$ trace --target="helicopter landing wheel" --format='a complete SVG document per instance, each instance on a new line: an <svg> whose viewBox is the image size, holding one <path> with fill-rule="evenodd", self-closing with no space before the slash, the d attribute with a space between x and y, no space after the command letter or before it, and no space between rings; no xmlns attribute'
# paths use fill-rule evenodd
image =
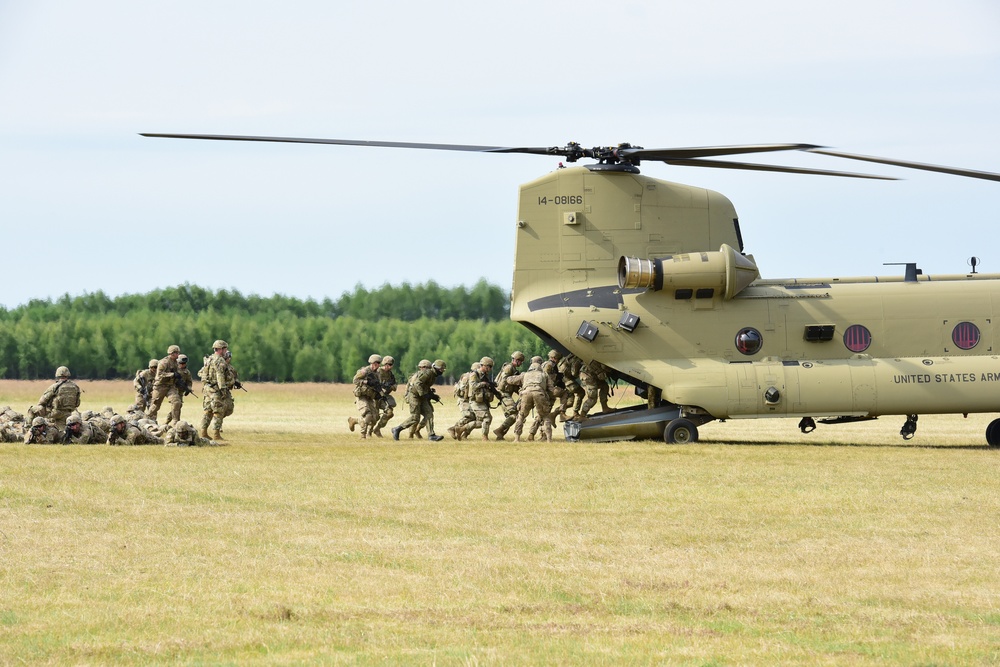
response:
<svg viewBox="0 0 1000 667"><path fill-rule="evenodd" d="M994 419L988 426L986 430L986 438L988 446L992 448L1000 448L1000 419Z"/></svg>
<svg viewBox="0 0 1000 667"><path fill-rule="evenodd" d="M690 444L698 441L698 430L696 425L690 420L683 418L678 418L669 422L665 428L664 433L664 441L668 444Z"/></svg>

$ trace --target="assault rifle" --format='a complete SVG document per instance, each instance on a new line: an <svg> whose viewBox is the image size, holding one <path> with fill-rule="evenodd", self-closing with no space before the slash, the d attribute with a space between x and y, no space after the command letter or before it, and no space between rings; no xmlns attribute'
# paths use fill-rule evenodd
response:
<svg viewBox="0 0 1000 667"><path fill-rule="evenodd" d="M151 402L151 391L148 383L145 377L140 376L137 378L140 386L140 394L146 406L149 406Z"/></svg>
<svg viewBox="0 0 1000 667"><path fill-rule="evenodd" d="M181 392L182 396L190 395L194 395L195 398L201 398L192 391L192 383L188 383L184 378L184 376L180 373L176 373L174 376L174 382L177 389ZM147 403L148 405L148 398Z"/></svg>
<svg viewBox="0 0 1000 667"><path fill-rule="evenodd" d="M234 389L237 389L242 390L246 393L250 393L245 388L242 383L238 380L236 380L233 385Z"/></svg>
<svg viewBox="0 0 1000 667"><path fill-rule="evenodd" d="M437 395L436 389L431 388L427 395L429 401L434 402L441 404L442 400L438 394Z"/></svg>

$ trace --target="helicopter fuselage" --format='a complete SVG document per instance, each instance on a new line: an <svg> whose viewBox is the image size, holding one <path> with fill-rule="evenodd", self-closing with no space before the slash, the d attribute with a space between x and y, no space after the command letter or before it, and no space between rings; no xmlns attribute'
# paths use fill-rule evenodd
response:
<svg viewBox="0 0 1000 667"><path fill-rule="evenodd" d="M722 194L630 173L596 172L578 167L558 170L521 187L511 316L566 352L607 365L615 375L682 408L685 414L699 419L832 416L864 418L878 415L991 412L1000 408L1000 357L993 350L998 341L993 310L1000 305L1000 275L922 276L911 270L906 277L761 280L752 257L744 255L735 208Z"/></svg>

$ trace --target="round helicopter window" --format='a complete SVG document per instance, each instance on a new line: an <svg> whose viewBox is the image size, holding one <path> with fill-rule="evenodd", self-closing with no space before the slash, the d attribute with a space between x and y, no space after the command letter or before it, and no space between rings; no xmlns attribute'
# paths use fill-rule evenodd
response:
<svg viewBox="0 0 1000 667"><path fill-rule="evenodd" d="M963 350L968 350L974 348L978 343L980 339L980 331L977 325L970 322L961 322L953 328L952 339L956 346Z"/></svg>
<svg viewBox="0 0 1000 667"><path fill-rule="evenodd" d="M759 331L751 327L747 327L740 330L736 336L735 343L737 350L744 355L752 355L756 353L761 349L763 341L762 337Z"/></svg>
<svg viewBox="0 0 1000 667"><path fill-rule="evenodd" d="M857 353L863 352L870 346L872 339L870 331L862 325L856 324L851 326L845 331L844 338L845 346L851 351Z"/></svg>

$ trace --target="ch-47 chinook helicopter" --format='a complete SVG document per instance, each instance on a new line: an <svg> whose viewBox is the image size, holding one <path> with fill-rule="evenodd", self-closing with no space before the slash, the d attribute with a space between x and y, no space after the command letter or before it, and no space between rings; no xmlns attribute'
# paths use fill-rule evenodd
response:
<svg viewBox="0 0 1000 667"><path fill-rule="evenodd" d="M808 434L820 423L835 424L892 415L904 415L903 439L914 436L919 414L999 412L1000 406L1000 319L1000 274L926 275L909 263L900 277L763 280L752 256L745 254L737 213L727 197L709 190L655 179L639 174L640 161L659 161L667 164L895 180L875 175L707 159L722 156L792 150L997 181L1000 174L838 152L809 144L774 144L687 148L647 149L627 144L587 149L574 142L562 147L512 147L221 135L145 134L156 137L325 144L560 156L572 164L585 157L595 163L559 169L520 187L510 316L555 349L607 365L611 376L631 383L647 403L566 423L567 438L615 439L661 437L668 443L695 442L699 426L714 420L771 417L799 418L799 429ZM986 427L987 444L1000 448L1000 418Z"/></svg>

